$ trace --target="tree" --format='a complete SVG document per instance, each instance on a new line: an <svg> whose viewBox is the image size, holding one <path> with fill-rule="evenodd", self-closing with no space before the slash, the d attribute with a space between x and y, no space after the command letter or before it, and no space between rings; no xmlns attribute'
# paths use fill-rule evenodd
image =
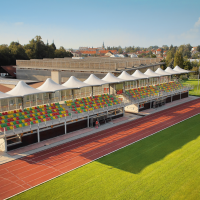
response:
<svg viewBox="0 0 200 200"><path fill-rule="evenodd" d="M121 47L118 51L119 54L122 54L123 52L122 48Z"/></svg>
<svg viewBox="0 0 200 200"><path fill-rule="evenodd" d="M183 57L181 52L177 51L175 54L174 59L174 66L178 65L179 67L184 68L183 62L184 63Z"/></svg>
<svg viewBox="0 0 200 200"><path fill-rule="evenodd" d="M167 66L170 66L170 64L172 61L174 57L173 54L171 50L170 49L167 53L167 56L165 61Z"/></svg>
<svg viewBox="0 0 200 200"><path fill-rule="evenodd" d="M152 53L151 58L156 58L156 56L157 55L153 54Z"/></svg>
<svg viewBox="0 0 200 200"><path fill-rule="evenodd" d="M55 50L55 57L57 58L72 57L73 57L73 54L70 52L65 50L64 47L61 46L60 48Z"/></svg>
<svg viewBox="0 0 200 200"><path fill-rule="evenodd" d="M190 61L191 60L189 60L186 58L184 58L184 62L183 65L185 70L191 70L192 69L192 65Z"/></svg>
<svg viewBox="0 0 200 200"><path fill-rule="evenodd" d="M197 51L200 52L200 45L197 46Z"/></svg>
<svg viewBox="0 0 200 200"><path fill-rule="evenodd" d="M12 59L12 54L11 54L9 49L7 45L0 45L0 64L1 66L6 65L10 65L14 64Z"/></svg>
<svg viewBox="0 0 200 200"><path fill-rule="evenodd" d="M10 46L9 47L10 52L12 55L13 63L17 64L15 63L16 61L16 59L27 60L28 58L28 57L25 51L23 46L17 42L11 42Z"/></svg>

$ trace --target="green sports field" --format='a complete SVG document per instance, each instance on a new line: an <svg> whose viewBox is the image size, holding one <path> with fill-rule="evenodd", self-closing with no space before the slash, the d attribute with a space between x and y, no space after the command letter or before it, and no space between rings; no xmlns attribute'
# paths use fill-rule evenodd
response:
<svg viewBox="0 0 200 200"><path fill-rule="evenodd" d="M200 96L200 80L199 83L199 88L198 85L198 80L196 79L192 79L190 80L184 81L183 85L184 84L185 85L189 84L194 86L194 89L190 91L189 92L190 95L199 96Z"/></svg>
<svg viewBox="0 0 200 200"><path fill-rule="evenodd" d="M62 176L12 198L13 199L32 199L30 200L51 199L83 199L87 200L94 199L143 199L141 200L158 199L167 200L192 199L196 200L200 199L200 114L194 117L185 121L138 142L100 159Z"/></svg>

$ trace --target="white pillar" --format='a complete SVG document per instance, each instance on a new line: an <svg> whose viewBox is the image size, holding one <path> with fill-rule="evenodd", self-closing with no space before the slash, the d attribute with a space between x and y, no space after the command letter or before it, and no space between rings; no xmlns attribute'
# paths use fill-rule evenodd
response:
<svg viewBox="0 0 200 200"><path fill-rule="evenodd" d="M89 129L89 116L87 116L87 126Z"/></svg>
<svg viewBox="0 0 200 200"><path fill-rule="evenodd" d="M64 125L65 123L64 127L65 125L65 135L67 132L66 119Z"/></svg>
<svg viewBox="0 0 200 200"><path fill-rule="evenodd" d="M39 123L38 125L37 131L38 143L40 142L40 136L39 127Z"/></svg>

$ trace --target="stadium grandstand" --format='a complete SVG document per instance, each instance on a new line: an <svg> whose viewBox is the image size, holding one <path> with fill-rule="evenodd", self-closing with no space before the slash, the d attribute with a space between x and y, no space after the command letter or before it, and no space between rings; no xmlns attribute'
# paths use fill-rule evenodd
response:
<svg viewBox="0 0 200 200"><path fill-rule="evenodd" d="M188 97L188 92L191 88L188 86L184 86L180 83L178 78L180 74L190 73L190 71L181 69L178 65L174 69L168 68L165 70L158 68L155 72L148 68L144 74L137 69L132 75L123 70L118 77L109 72L101 79L92 74L84 81L81 81L72 75L65 83L59 84L49 78L38 88L34 88L28 85L24 81L19 81L15 87L6 93L0 92L0 130L1 150L6 151L15 149L74 131L88 127L93 127L98 120L100 124L105 124L113 119L118 118L123 116L125 111L130 112L137 113L145 109L154 108L164 105L169 102Z"/></svg>

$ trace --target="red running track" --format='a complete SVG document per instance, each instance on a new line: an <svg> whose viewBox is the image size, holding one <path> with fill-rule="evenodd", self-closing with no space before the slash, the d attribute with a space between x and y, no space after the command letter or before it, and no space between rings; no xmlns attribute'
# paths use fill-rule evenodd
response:
<svg viewBox="0 0 200 200"><path fill-rule="evenodd" d="M149 136L161 130L197 114L200 113L200 100L199 99L171 108L167 109L163 111L117 126L77 140L66 143L16 160L0 165L0 199L7 198L42 183L81 166L130 144Z"/></svg>

